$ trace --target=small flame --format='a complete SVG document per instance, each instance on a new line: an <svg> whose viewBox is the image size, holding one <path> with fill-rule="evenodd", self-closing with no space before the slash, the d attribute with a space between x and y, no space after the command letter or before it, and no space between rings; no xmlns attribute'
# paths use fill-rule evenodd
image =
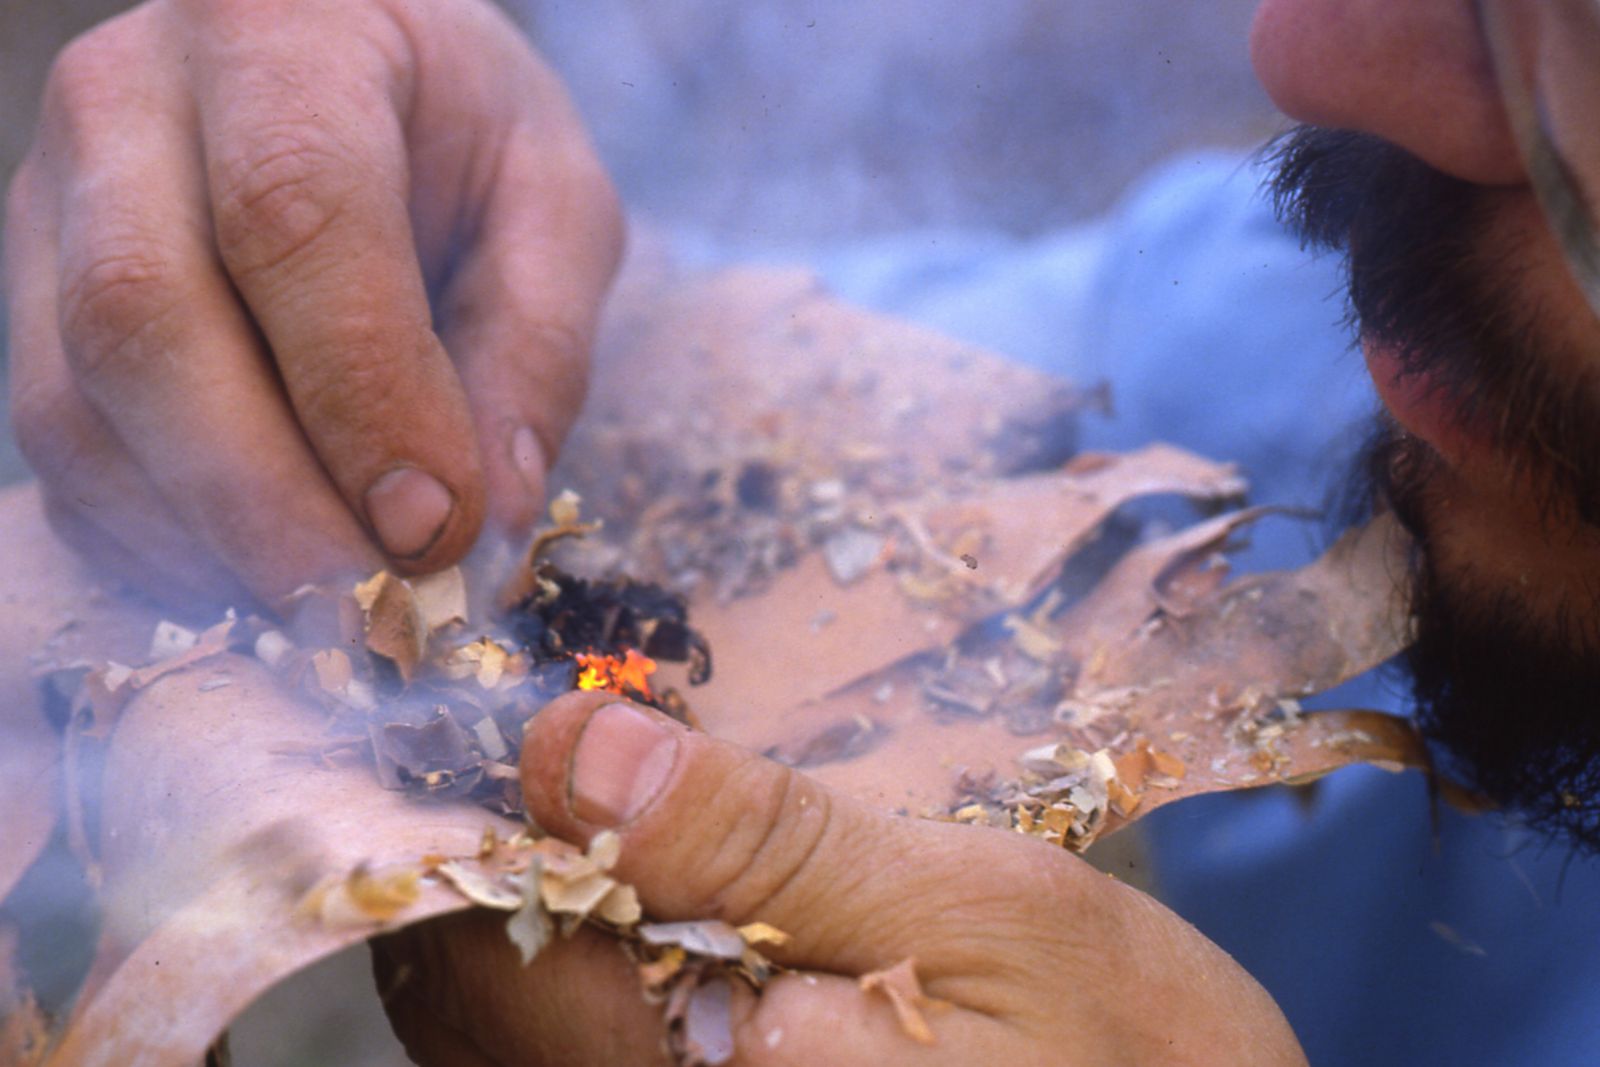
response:
<svg viewBox="0 0 1600 1067"><path fill-rule="evenodd" d="M577 680L578 688L584 690L605 690L625 695L630 690L647 699L653 699L647 677L658 669L655 661L629 648L622 659L607 655L576 654L576 661L581 670Z"/></svg>

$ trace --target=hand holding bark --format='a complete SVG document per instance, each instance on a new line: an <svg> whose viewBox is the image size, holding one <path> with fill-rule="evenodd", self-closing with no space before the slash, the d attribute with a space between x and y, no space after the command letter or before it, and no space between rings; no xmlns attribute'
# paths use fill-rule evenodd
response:
<svg viewBox="0 0 1600 1067"><path fill-rule="evenodd" d="M794 936L777 957L794 970L771 981L759 998L740 988L733 1005L736 1064L876 1064L906 1060L934 1063L1046 1063L1283 1064L1304 1062L1290 1028L1265 992L1217 947L1151 899L1043 842L988 829L881 814L779 765L601 693L564 698L534 718L524 749L523 785L533 819L575 844L613 827L623 839L616 877L637 887L648 916L663 920L718 918L736 924L765 920ZM525 970L506 937L503 918L473 914L417 927L380 943L377 956L393 1022L414 1058L427 1065L657 1063L664 1047L659 1009L642 1001L633 969L616 946L592 930L553 943ZM856 977L893 966L913 957L926 994L951 1006L927 1015L935 1043L923 1049L902 1032L886 1000L862 993Z"/></svg>
<svg viewBox="0 0 1600 1067"><path fill-rule="evenodd" d="M270 603L308 580L385 565L422 572L455 562L470 547L487 517L513 532L532 521L543 493L543 475L581 401L589 340L622 243L617 202L561 86L504 16L482 0L411 4L393 0L154 0L74 41L55 62L35 147L9 191L6 265L14 418L21 447L44 483L54 526L82 551L152 589L227 599L246 591Z"/></svg>

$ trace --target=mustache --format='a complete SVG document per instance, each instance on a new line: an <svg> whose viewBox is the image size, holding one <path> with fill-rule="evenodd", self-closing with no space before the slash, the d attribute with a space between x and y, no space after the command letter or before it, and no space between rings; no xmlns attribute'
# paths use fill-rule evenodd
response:
<svg viewBox="0 0 1600 1067"><path fill-rule="evenodd" d="M1537 308L1517 299L1516 251L1486 239L1494 205L1487 189L1444 174L1392 144L1366 134L1301 125L1268 144L1261 156L1274 172L1266 187L1276 212L1306 247L1343 254L1347 281L1346 324L1354 334L1379 342L1395 353L1403 376L1423 382L1453 407L1463 425L1495 448L1515 476L1526 480L1547 517L1573 515L1589 525L1600 523L1600 358L1559 359L1545 343Z"/></svg>

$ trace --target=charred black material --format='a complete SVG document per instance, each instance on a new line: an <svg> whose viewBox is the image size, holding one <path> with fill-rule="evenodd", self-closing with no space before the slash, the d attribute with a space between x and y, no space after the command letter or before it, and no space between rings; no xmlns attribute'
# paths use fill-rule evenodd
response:
<svg viewBox="0 0 1600 1067"><path fill-rule="evenodd" d="M515 607L511 621L514 634L538 657L562 660L576 653L622 656L631 648L653 659L689 663L691 684L703 684L711 675L710 649L703 636L689 626L684 598L653 584L629 579L590 580L571 575L546 562L537 569L538 590Z"/></svg>

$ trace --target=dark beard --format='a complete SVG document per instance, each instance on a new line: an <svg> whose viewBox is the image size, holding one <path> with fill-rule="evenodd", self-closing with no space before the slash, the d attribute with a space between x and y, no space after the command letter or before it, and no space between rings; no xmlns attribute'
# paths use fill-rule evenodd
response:
<svg viewBox="0 0 1600 1067"><path fill-rule="evenodd" d="M1352 481L1360 486L1368 511L1392 510L1417 541L1406 580L1415 624L1414 640L1401 659L1415 699L1415 720L1446 776L1483 795L1523 825L1591 855L1600 853L1600 656L1593 655L1600 618L1600 589L1569 589L1562 617L1535 622L1515 594L1456 566L1446 578L1433 566L1426 509L1429 469L1439 461L1426 446L1381 415Z"/></svg>
<svg viewBox="0 0 1600 1067"><path fill-rule="evenodd" d="M1600 418L1586 382L1555 374L1535 344L1528 316L1510 307L1505 265L1486 263L1477 243L1487 219L1480 189L1440 173L1385 142L1360 134L1303 127L1268 148L1278 169L1270 187L1279 214L1311 245L1346 251L1351 321L1363 334L1397 347L1405 373L1426 373L1537 489L1545 523L1558 518L1592 526L1600 512ZM1359 465L1357 494L1366 512L1392 510L1417 540L1408 581L1416 638L1404 658L1416 701L1416 721L1447 775L1482 794L1526 825L1591 854L1600 852L1600 581L1565 590L1557 618L1534 617L1514 592L1456 566L1445 576L1433 563L1427 504L1436 454L1382 416Z"/></svg>
<svg viewBox="0 0 1600 1067"><path fill-rule="evenodd" d="M1500 246L1486 256L1484 237L1490 210L1484 188L1447 176L1381 139L1347 131L1300 127L1267 147L1266 158L1277 169L1269 187L1277 212L1309 246L1346 253L1350 321L1364 335L1394 348L1404 375L1421 375L1453 405L1462 421L1506 459L1554 517L1570 515L1591 526L1600 526L1600 377L1591 360L1572 360L1562 369L1538 342L1538 308L1526 308L1514 297L1517 249Z"/></svg>

